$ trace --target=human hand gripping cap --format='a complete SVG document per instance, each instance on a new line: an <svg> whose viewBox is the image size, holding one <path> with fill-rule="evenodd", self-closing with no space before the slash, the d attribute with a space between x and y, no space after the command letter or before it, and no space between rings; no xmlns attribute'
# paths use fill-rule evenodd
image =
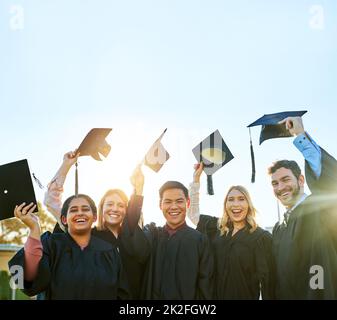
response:
<svg viewBox="0 0 337 320"><path fill-rule="evenodd" d="M304 115L307 111L288 111L270 114L265 114L260 118L249 125L248 124L249 132L251 127L258 126L262 126L260 135L259 144L261 145L265 140L277 138L290 137L292 136L286 128L285 124L279 124L279 122L289 117L300 117ZM251 136L251 132L250 135L251 158L252 162L252 177L251 182L254 183L255 181L255 158L254 153Z"/></svg>
<svg viewBox="0 0 337 320"><path fill-rule="evenodd" d="M16 205L21 205L24 201L27 205L32 202L37 205L36 199L29 168L28 163L26 159L6 164L0 166L0 220L2 220L14 217L14 210ZM38 212L37 206L34 212Z"/></svg>
<svg viewBox="0 0 337 320"><path fill-rule="evenodd" d="M142 163L149 167L150 168L154 171L157 172L161 169L164 164L170 157L169 153L168 153L164 147L161 142L161 140L166 132L168 130L166 129L165 129L158 139L155 141L146 154L144 158Z"/></svg>
<svg viewBox="0 0 337 320"><path fill-rule="evenodd" d="M195 147L194 147L192 151L195 157L198 162L203 162L205 168L203 169L207 176L207 190L209 195L214 195L212 175L221 168L234 158L234 157L226 144L223 139L219 131L216 130Z"/></svg>
<svg viewBox="0 0 337 320"><path fill-rule="evenodd" d="M95 128L89 131L89 132L81 143L76 152L80 156L90 156L98 161L102 161L100 154L107 157L111 150L111 146L107 143L106 138L112 130L111 128ZM78 164L76 161L75 182L75 195L78 196Z"/></svg>

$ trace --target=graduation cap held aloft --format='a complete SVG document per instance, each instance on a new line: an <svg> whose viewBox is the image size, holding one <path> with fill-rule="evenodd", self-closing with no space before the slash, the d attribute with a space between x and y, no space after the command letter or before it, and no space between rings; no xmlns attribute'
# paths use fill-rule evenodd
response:
<svg viewBox="0 0 337 320"><path fill-rule="evenodd" d="M106 138L112 129L110 128L95 128L90 130L80 145L77 150L77 154L81 157L82 156L90 156L98 161L102 161L100 154L107 157L112 147L107 143ZM76 161L75 167L76 165L75 176L75 195L78 195L78 164Z"/></svg>
<svg viewBox="0 0 337 320"><path fill-rule="evenodd" d="M249 125L248 125L250 136L250 143L252 166L252 175L251 182L254 183L255 181L255 159L252 141L251 135L250 128L256 126L262 126L260 135L259 144L261 145L265 140L277 138L290 137L292 136L286 128L285 124L279 124L279 122L289 117L300 117L304 115L307 111L288 111L270 114L266 114Z"/></svg>
<svg viewBox="0 0 337 320"><path fill-rule="evenodd" d="M164 147L161 142L161 140L166 132L168 130L166 129L165 129L158 139L155 141L146 154L144 158L142 163L149 167L150 168L154 171L157 172L161 169L164 164L170 157L169 153L168 153Z"/></svg>
<svg viewBox="0 0 337 320"><path fill-rule="evenodd" d="M29 168L28 163L26 159L6 164L0 166L0 220L2 220L14 217L14 210L16 205L21 205L24 201L27 205L32 202L37 205L36 199ZM38 210L37 206L34 212L37 212Z"/></svg>
<svg viewBox="0 0 337 320"><path fill-rule="evenodd" d="M214 195L212 175L230 161L234 158L234 157L224 141L219 131L216 130L194 148L192 151L196 159L199 163L203 161L204 169L203 169L207 176L207 190L209 195Z"/></svg>

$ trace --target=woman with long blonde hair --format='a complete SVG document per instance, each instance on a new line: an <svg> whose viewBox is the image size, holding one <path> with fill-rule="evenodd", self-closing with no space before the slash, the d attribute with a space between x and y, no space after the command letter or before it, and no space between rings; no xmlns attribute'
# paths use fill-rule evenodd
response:
<svg viewBox="0 0 337 320"><path fill-rule="evenodd" d="M274 265L272 253L272 237L268 232L258 227L255 219L256 211L248 191L241 185L231 186L225 196L222 216L219 218L206 215L200 215L199 208L199 197L200 179L203 169L203 164L201 163L195 166L194 178L190 188L190 196L191 204L188 213L189 218L197 226L197 230L207 235L211 243L215 260L214 281L214 286L215 290L213 299L259 299L260 295L264 299L274 299Z"/></svg>

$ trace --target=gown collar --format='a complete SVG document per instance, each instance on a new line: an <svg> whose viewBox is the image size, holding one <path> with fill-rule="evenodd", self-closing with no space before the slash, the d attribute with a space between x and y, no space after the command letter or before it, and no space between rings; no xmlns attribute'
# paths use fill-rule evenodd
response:
<svg viewBox="0 0 337 320"><path fill-rule="evenodd" d="M175 229L173 229L169 226L166 224L165 223L164 229L169 235L170 237L175 234L180 230L185 228L187 226L186 221L182 224L182 225Z"/></svg>

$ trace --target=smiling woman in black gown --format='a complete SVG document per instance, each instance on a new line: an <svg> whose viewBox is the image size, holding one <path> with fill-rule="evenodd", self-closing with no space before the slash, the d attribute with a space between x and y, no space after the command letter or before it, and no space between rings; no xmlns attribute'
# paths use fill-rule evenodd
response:
<svg viewBox="0 0 337 320"><path fill-rule="evenodd" d="M96 206L90 197L81 194L67 199L63 205L61 218L63 223L67 225L67 232L53 234L46 232L40 238L40 229L38 219L32 212L34 207L23 204L15 208L15 216L29 227L30 233L24 249L20 250L9 262L9 266L17 265L22 267L24 271L24 293L31 296L45 292L45 298L50 300L69 299L75 300L90 299L123 299L130 298L120 259L117 249L111 244L98 238L91 234L91 227L97 216Z"/></svg>
<svg viewBox="0 0 337 320"><path fill-rule="evenodd" d="M260 295L265 299L274 299L274 265L272 253L272 237L268 232L258 227L255 221L255 210L248 192L243 186L235 186L231 187L225 197L224 204L224 212L222 218L219 218L206 215L200 215L199 210L199 186L200 177L203 168L202 164L195 167L194 180L190 189L191 206L188 212L188 215L199 231L207 235L210 239L215 260L215 268L214 299L259 299Z"/></svg>
<svg viewBox="0 0 337 320"><path fill-rule="evenodd" d="M143 236L142 231L138 224L141 219L133 220L129 223L122 223L128 220L130 216L137 215L141 216L143 200L142 194L144 181L140 179L135 180L134 176L140 170L138 166L130 179L134 188L134 193L129 200L125 193L119 189L111 189L107 191L101 199L98 206L97 227L91 228L92 235L105 241L117 248L128 283L132 299L140 299L140 293L142 289L142 285L145 263L146 259L149 254L149 245L147 241ZM60 219L61 213L63 190L63 185L70 169L76 162L78 156L75 151L64 154L61 166L52 180L45 195L44 203L47 207L49 212L57 219L58 223L55 227L54 233L61 232L65 229ZM141 250L137 249L141 246Z"/></svg>

